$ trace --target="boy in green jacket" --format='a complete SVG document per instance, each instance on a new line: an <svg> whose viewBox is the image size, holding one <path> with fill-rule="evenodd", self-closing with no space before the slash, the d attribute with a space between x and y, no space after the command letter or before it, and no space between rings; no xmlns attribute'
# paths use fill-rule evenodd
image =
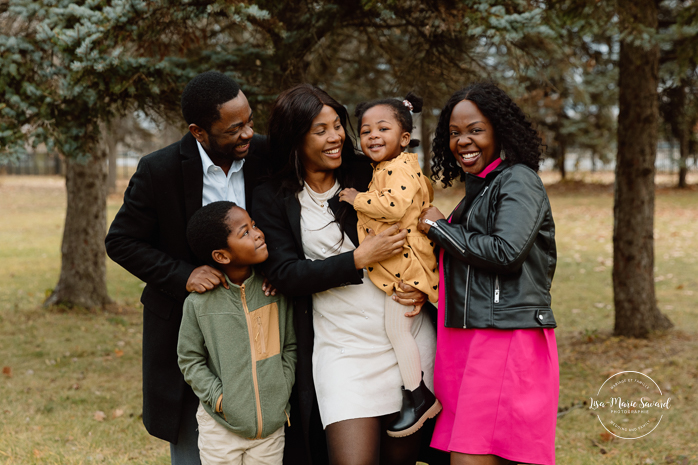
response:
<svg viewBox="0 0 698 465"><path fill-rule="evenodd" d="M245 210L231 202L221 201L205 205L193 215L188 224L187 240L198 258L222 271L226 279L226 286L219 286L201 293L191 293L185 301L177 348L179 365L184 377L201 401L196 415L199 426L199 447L202 464L282 464L284 449L284 423L289 421L289 399L294 381L296 358L296 340L293 328L291 303L283 296L266 296L262 288L263 278L254 271L253 265L263 262L268 256L264 235L254 224Z"/></svg>

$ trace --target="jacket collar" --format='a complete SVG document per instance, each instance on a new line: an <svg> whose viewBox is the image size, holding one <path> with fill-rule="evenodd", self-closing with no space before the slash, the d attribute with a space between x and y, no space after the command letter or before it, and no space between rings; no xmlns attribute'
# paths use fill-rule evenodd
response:
<svg viewBox="0 0 698 465"><path fill-rule="evenodd" d="M256 274L254 266L252 268L252 272L250 275L243 283L246 289L246 295L253 291L251 285L256 278ZM226 282L227 282L231 290L235 291L240 294L242 286L236 284L231 281L227 275L225 275Z"/></svg>
<svg viewBox="0 0 698 465"><path fill-rule="evenodd" d="M202 205L203 180L203 166L196 143L196 139L188 131L180 141L180 153L182 160L182 172L185 200L185 207L186 221L188 222L191 217Z"/></svg>
<svg viewBox="0 0 698 465"><path fill-rule="evenodd" d="M482 193L483 189L487 186L500 174L508 167L511 166L509 162L505 160L483 178L477 176L469 173L465 173L465 185L466 193L464 201L460 205L454 213L453 217L453 221L457 222L461 222L463 216L468 210L475 198Z"/></svg>
<svg viewBox="0 0 698 465"><path fill-rule="evenodd" d="M302 242L300 223L301 211L300 204L295 193L288 191L283 191L283 203L286 210L289 221L294 238L296 244L300 246ZM356 215L349 214L343 226L345 232L355 246L358 247L359 243L358 234L356 227ZM328 204L333 213L336 214L340 206L339 196L338 194L328 200Z"/></svg>
<svg viewBox="0 0 698 465"><path fill-rule="evenodd" d="M300 204L294 192L284 191L284 197L283 201L284 203L295 242L300 249L299 252L302 252L302 241L300 224L301 214L301 209Z"/></svg>
<svg viewBox="0 0 698 465"><path fill-rule="evenodd" d="M185 210L187 223L191 217L202 205L203 179L203 165L196 140L191 133L187 132L180 141L180 154L182 161L182 171L185 200ZM243 174L245 181L245 198L248 209L250 208L253 189L260 182L257 178L263 174L259 169L253 169L254 162L261 163L257 158L261 156L258 152L264 151L267 137L255 134L250 143L250 148L243 167Z"/></svg>

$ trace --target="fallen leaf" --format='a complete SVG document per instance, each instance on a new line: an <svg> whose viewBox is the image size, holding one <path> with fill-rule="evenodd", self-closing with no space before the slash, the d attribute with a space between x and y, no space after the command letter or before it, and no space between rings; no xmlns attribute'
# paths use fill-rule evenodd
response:
<svg viewBox="0 0 698 465"><path fill-rule="evenodd" d="M33 451L33 455L38 458L39 458L43 456L43 452L39 451L38 449L34 449Z"/></svg>
<svg viewBox="0 0 698 465"><path fill-rule="evenodd" d="M119 349L116 349L114 350L116 357L120 357L124 355L124 351L123 351Z"/></svg>
<svg viewBox="0 0 698 465"><path fill-rule="evenodd" d="M2 370L2 373L7 376L10 377L12 377L12 371L11 367L7 366L4 366Z"/></svg>
<svg viewBox="0 0 698 465"><path fill-rule="evenodd" d="M613 440L614 438L614 437L611 433L607 432L602 432L604 433L600 433L600 437L601 441L605 442L609 442Z"/></svg>
<svg viewBox="0 0 698 465"><path fill-rule="evenodd" d="M94 414L93 418L97 421L103 421L106 417L105 413L102 411L96 411Z"/></svg>
<svg viewBox="0 0 698 465"><path fill-rule="evenodd" d="M80 385L78 383L74 383L71 387L70 389L76 390L80 389Z"/></svg>
<svg viewBox="0 0 698 465"><path fill-rule="evenodd" d="M112 414L112 418L116 418L120 417L124 414L124 410L122 409L115 409Z"/></svg>

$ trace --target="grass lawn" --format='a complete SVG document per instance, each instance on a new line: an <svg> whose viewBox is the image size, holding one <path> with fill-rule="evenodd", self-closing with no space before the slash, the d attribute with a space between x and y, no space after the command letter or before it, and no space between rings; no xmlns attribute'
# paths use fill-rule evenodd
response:
<svg viewBox="0 0 698 465"><path fill-rule="evenodd" d="M659 306L671 319L677 328L642 341L611 337L613 314L611 278L612 260L612 188L604 184L569 182L548 185L557 228L558 266L553 287L553 306L558 323L557 335L561 375L560 407L574 407L557 421L557 459L559 464L698 464L698 319L695 314L698 295L698 191L661 188L657 191L655 237L655 276ZM169 463L169 445L147 435L141 421L141 373L142 307L138 300L143 284L115 264L108 261L109 292L119 306L112 313L63 313L42 308L41 303L58 278L60 266L60 245L65 209L65 193L61 177L0 177L0 366L0 464ZM641 371L651 376L672 399L672 407L653 434L638 440L620 440L607 434L591 411L581 403L589 399L609 376L621 370ZM461 197L462 187L437 191L436 205L448 212ZM121 195L109 198L109 219L119 210Z"/></svg>

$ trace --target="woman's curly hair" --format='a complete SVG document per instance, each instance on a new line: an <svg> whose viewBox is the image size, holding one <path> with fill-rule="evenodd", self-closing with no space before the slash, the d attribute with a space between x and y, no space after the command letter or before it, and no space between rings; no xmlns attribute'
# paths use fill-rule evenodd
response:
<svg viewBox="0 0 698 465"><path fill-rule="evenodd" d="M538 172L544 146L541 139L524 113L504 91L491 82L476 82L454 93L450 98L441 112L433 141L432 180L436 181L441 180L444 187L451 186L453 180L465 181L465 175L450 149L450 139L449 128L451 115L454 107L463 100L471 100L493 126L496 143L500 150L504 150L506 158L511 164L522 163Z"/></svg>

